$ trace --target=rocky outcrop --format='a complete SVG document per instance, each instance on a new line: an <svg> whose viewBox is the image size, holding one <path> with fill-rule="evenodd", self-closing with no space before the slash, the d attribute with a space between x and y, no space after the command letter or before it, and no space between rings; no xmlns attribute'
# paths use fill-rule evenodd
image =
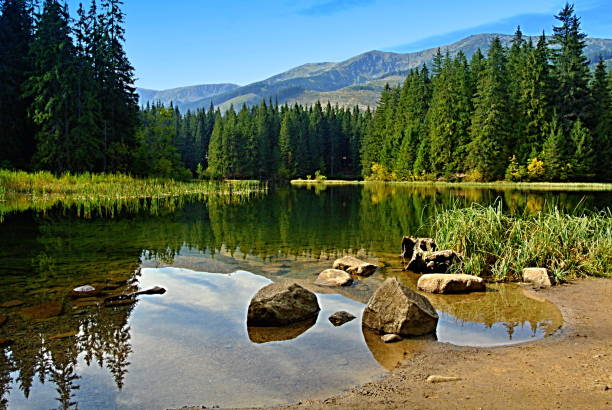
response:
<svg viewBox="0 0 612 410"><path fill-rule="evenodd" d="M356 317L350 313L345 311L340 311L331 315L328 319L333 325L337 327L355 319Z"/></svg>
<svg viewBox="0 0 612 410"><path fill-rule="evenodd" d="M531 284L537 288L547 288L552 286L548 273L547 268L526 268L522 270L523 281Z"/></svg>
<svg viewBox="0 0 612 410"><path fill-rule="evenodd" d="M419 278L417 285L418 289L426 292L442 294L455 293L463 293L479 291L484 291L486 288L485 284L482 278L470 275L458 274L425 274Z"/></svg>
<svg viewBox="0 0 612 410"><path fill-rule="evenodd" d="M374 273L379 266L369 263L365 262L352 256L346 256L336 260L333 264L333 269L337 269L342 270L354 275L364 276L368 276Z"/></svg>
<svg viewBox="0 0 612 410"><path fill-rule="evenodd" d="M404 236L402 240L402 252L400 256L404 259L408 260L412 259L415 250L419 250L425 252L432 252L436 250L436 246L435 241L431 238L420 238L409 236Z"/></svg>
<svg viewBox="0 0 612 410"><path fill-rule="evenodd" d="M460 255L452 250L445 250L434 252L428 255L419 249L416 249L413 254L411 259L404 269L410 271L417 273L446 273L452 265L461 261L462 259Z"/></svg>
<svg viewBox="0 0 612 410"><path fill-rule="evenodd" d="M295 283L273 283L264 287L257 292L251 300L248 310L248 315L247 319L248 325L261 326L274 326L285 325L307 319L317 315L320 310L317 299L315 294L307 290Z"/></svg>
<svg viewBox="0 0 612 410"><path fill-rule="evenodd" d="M438 315L428 299L401 284L397 278L390 278L385 281L375 292L368 302L363 314L363 325L384 334L392 333L404 336L417 336L433 332L436 328L438 320Z"/></svg>
<svg viewBox="0 0 612 410"><path fill-rule="evenodd" d="M315 284L323 286L345 286L349 285L354 281L350 274L343 270L335 269L328 269L321 272L315 282Z"/></svg>

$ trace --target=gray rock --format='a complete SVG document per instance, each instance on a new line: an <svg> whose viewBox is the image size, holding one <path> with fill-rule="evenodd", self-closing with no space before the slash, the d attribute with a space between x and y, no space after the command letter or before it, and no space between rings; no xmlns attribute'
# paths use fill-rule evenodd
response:
<svg viewBox="0 0 612 410"><path fill-rule="evenodd" d="M428 255L419 248L414 250L412 257L404 269L410 271L417 273L445 273L452 265L461 261L462 260L461 256L452 250L448 250L438 251Z"/></svg>
<svg viewBox="0 0 612 410"><path fill-rule="evenodd" d="M341 326L346 323L355 319L356 317L350 313L345 311L340 311L331 315L328 319L334 326Z"/></svg>
<svg viewBox="0 0 612 410"><path fill-rule="evenodd" d="M531 284L535 287L540 288L546 288L551 287L551 282L546 268L526 268L522 270L523 277L523 281Z"/></svg>
<svg viewBox="0 0 612 410"><path fill-rule="evenodd" d="M250 303L248 310L248 325L258 326L273 326L284 325L304 320L317 315L320 310L316 295L295 283L272 283L262 288L255 294Z"/></svg>
<svg viewBox="0 0 612 410"><path fill-rule="evenodd" d="M336 260L333 264L333 268L345 271L351 274L362 276L368 276L374 273L379 266L369 263L365 262L352 256L346 256Z"/></svg>
<svg viewBox="0 0 612 410"><path fill-rule="evenodd" d="M404 236L402 240L402 250L401 257L408 260L412 259L415 250L428 251L436 251L436 246L435 241L431 238L420 238L409 236Z"/></svg>
<svg viewBox="0 0 612 410"><path fill-rule="evenodd" d="M417 336L433 332L436 328L438 320L438 315L428 299L402 285L397 278L389 278L376 290L368 302L363 314L363 325L381 333L393 333L404 336Z"/></svg>
<svg viewBox="0 0 612 410"><path fill-rule="evenodd" d="M345 286L349 285L354 281L350 274L343 270L335 269L328 269L321 272L315 282L315 284L323 286Z"/></svg>
<svg viewBox="0 0 612 410"><path fill-rule="evenodd" d="M400 335L396 334L386 334L382 336L381 339L384 343L392 343L401 341L403 339Z"/></svg>
<svg viewBox="0 0 612 410"><path fill-rule="evenodd" d="M464 293L478 291L484 291L486 288L485 284L482 278L470 275L458 274L425 274L419 278L417 285L418 289L424 291L431 293L441 293L445 294L452 293Z"/></svg>

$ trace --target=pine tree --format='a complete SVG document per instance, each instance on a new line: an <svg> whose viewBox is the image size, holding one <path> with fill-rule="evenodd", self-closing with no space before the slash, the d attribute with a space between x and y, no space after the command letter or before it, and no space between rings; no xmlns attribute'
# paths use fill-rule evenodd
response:
<svg viewBox="0 0 612 410"><path fill-rule="evenodd" d="M549 135L543 144L541 157L544 164L544 176L547 181L562 181L567 179L568 166L569 160L568 156L567 141L562 127L557 119L557 116L554 116L550 126Z"/></svg>
<svg viewBox="0 0 612 410"><path fill-rule="evenodd" d="M612 168L609 161L612 157L612 81L612 71L607 76L604 62L600 60L596 68L593 81L591 87L591 93L593 105L592 116L593 121L592 132L594 142L593 145L595 151L594 172L597 179L608 181L612 180Z"/></svg>
<svg viewBox="0 0 612 410"><path fill-rule="evenodd" d="M591 119L589 110L591 105L590 94L588 85L590 77L589 62L584 55L585 41L586 35L580 30L580 20L575 14L573 5L566 4L565 6L555 18L560 21L560 25L553 28L554 33L550 44L554 46L552 56L555 85L555 108L560 117L564 128L567 132L576 120L589 124Z"/></svg>
<svg viewBox="0 0 612 410"><path fill-rule="evenodd" d="M0 147L0 167L7 167L28 168L34 151L34 127L27 114L27 110L31 103L31 98L24 98L23 90L27 77L34 67L29 51L34 38L33 33L34 21L31 0L4 0L0 5Z"/></svg>
<svg viewBox="0 0 612 410"><path fill-rule="evenodd" d="M595 152L593 148L593 141L590 131L582 124L580 120L578 120L573 124L570 135L574 151L571 157L571 175L572 179L583 180L593 179L595 175L594 171L595 157Z"/></svg>
<svg viewBox="0 0 612 410"><path fill-rule="evenodd" d="M510 107L507 86L506 57L500 39L497 37L492 40L488 55L487 64L485 70L480 78L471 127L471 134L472 140L468 148L469 155L468 160L471 169L479 173L484 180L490 180L503 179L509 158L510 124Z"/></svg>

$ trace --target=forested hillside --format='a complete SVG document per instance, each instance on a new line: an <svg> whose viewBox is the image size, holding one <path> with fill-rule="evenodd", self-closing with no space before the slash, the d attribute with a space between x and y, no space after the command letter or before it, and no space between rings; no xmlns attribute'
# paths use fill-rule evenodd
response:
<svg viewBox="0 0 612 410"><path fill-rule="evenodd" d="M250 178L279 180L320 175L335 178L365 178L379 180L447 179L456 180L519 180L546 181L610 180L612 76L606 72L604 61L594 62L585 57L586 40L572 6L567 5L557 16L558 24L549 38L542 36L536 43L517 32L507 47L498 37L492 37L486 55L477 49L469 59L464 53L437 52L429 69L426 64L410 71L401 86L384 88L376 110L344 107L309 100L309 105L279 104L277 99L260 99L258 104L243 104L184 111L173 105L151 104L138 108L132 65L125 53L122 0L93 0L86 11L81 6L72 20L66 5L56 0L44 0L39 8L30 0L5 0L0 2L0 167L60 172L125 172L137 175L182 178ZM301 67L276 79L282 82L306 77L318 78L331 67L324 64ZM373 79L381 62L374 61L362 75ZM178 90L190 99L190 90ZM202 91L218 92L223 86Z"/></svg>

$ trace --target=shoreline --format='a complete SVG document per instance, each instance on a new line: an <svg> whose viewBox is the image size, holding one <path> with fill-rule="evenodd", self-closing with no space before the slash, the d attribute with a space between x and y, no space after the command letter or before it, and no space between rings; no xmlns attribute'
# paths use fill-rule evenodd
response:
<svg viewBox="0 0 612 410"><path fill-rule="evenodd" d="M506 182L502 181L496 182L456 182L434 181L371 181L349 180L329 180L321 181L296 179L289 182L293 186L332 186L345 185L349 186L364 185L374 185L379 184L403 186L426 187L461 188L507 189L522 190L551 191L563 190L564 191L612 191L612 183L607 183L557 182Z"/></svg>
<svg viewBox="0 0 612 410"><path fill-rule="evenodd" d="M457 346L446 343L434 343L383 377L326 398L310 398L297 403L273 407L277 409L330 408L370 409L375 408L518 408L606 408L612 404L612 318L608 313L612 307L612 279L598 279L588 278L542 290L524 289L533 296L547 299L554 303L562 313L564 324L555 334L547 338L515 345L486 348ZM431 375L460 378L459 380L432 384L426 380ZM202 407L183 407L188 410Z"/></svg>

